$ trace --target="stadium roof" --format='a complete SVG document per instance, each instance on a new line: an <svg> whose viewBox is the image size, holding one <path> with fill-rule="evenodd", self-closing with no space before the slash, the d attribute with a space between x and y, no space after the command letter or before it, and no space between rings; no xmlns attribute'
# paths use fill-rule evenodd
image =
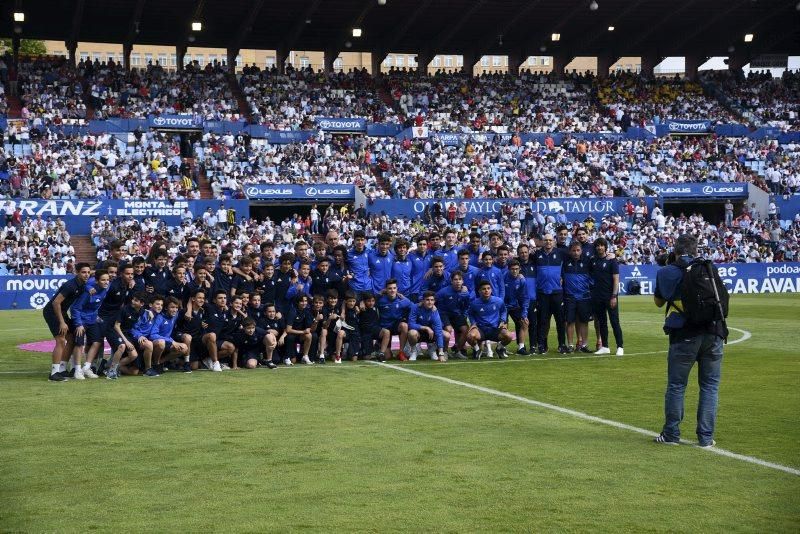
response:
<svg viewBox="0 0 800 534"><path fill-rule="evenodd" d="M750 58L763 53L800 54L800 16L796 0L596 0L598 9L590 9L591 0L387 0L384 6L375 0L15 0L4 3L6 10L0 17L0 35L11 35L14 30L13 11L25 12L21 37L70 41L202 46L241 49L258 49L404 52L430 54L501 54L587 56L605 55L614 56L729 56L731 47ZM191 21L202 21L202 31L193 34L194 42L188 42ZM351 37L354 26L364 30L360 38ZM744 43L744 35L754 33L753 43ZM561 35L559 42L550 40L553 32Z"/></svg>

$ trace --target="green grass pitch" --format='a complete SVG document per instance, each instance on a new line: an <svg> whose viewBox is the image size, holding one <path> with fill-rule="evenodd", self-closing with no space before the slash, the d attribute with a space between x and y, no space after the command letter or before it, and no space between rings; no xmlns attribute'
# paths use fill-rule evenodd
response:
<svg viewBox="0 0 800 534"><path fill-rule="evenodd" d="M629 297L621 301L626 357L513 357L507 361L401 363L425 376L367 363L228 372L168 373L160 377L48 383L49 355L19 351L16 345L49 337L39 312L3 312L0 316L0 398L3 402L0 451L0 531L452 531L585 531L800 532L800 476L689 446L665 447L642 434L463 386L479 386L657 432L662 425L666 339L660 328L661 314L649 297ZM798 346L800 295L735 295L731 302L732 342L750 332L750 339L726 346L716 440L721 449L800 470L800 350ZM694 372L687 397L683 437L693 441L697 390Z"/></svg>

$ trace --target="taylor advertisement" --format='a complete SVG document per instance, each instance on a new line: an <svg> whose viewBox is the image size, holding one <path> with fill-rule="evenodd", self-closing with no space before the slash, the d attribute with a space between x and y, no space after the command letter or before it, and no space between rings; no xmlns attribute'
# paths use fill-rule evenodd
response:
<svg viewBox="0 0 800 534"><path fill-rule="evenodd" d="M393 199L389 200L376 200L366 206L368 213L384 213L392 217L412 216L423 216L426 206L438 201L444 205L444 212L453 202L457 207L463 202L467 207L467 221L474 218L490 217L500 212L504 204L509 202L515 205L522 204L530 204L532 211L555 216L562 211L568 220L582 220L591 215L597 219L608 214L623 214L627 198L619 197L612 198L555 198L533 201L522 199L454 199L404 200ZM654 204L654 196L646 199L648 205L651 210Z"/></svg>
<svg viewBox="0 0 800 534"><path fill-rule="evenodd" d="M185 200L179 201L151 200L33 200L0 199L0 208L11 214L16 208L20 208L24 219L40 216L44 219L62 219L71 233L77 235L89 235L92 220L100 218L108 219L134 217L140 219L148 217L157 217L170 225L180 224L183 212L188 208L194 218L202 216L203 212L209 207L215 212L222 204L226 209L232 208L237 212L237 219L249 216L249 203L245 200Z"/></svg>
<svg viewBox="0 0 800 534"><path fill-rule="evenodd" d="M800 292L800 262L788 263L726 264L717 265L721 278L730 292L734 294L790 293ZM48 276L0 276L0 310L23 309L41 309L56 292L60 285L71 277L67 275L52 275ZM620 265L620 294L626 295L631 281L637 281L641 290L641 294L650 295L654 294L656 275L659 267L654 265L638 265L634 266Z"/></svg>

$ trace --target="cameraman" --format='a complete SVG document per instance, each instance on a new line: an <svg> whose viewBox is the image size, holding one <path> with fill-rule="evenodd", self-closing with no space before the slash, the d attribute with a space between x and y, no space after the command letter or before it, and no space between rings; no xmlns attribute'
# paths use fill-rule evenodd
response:
<svg viewBox="0 0 800 534"><path fill-rule="evenodd" d="M713 321L703 326L688 325L681 298L681 287L686 267L697 257L697 240L694 236L683 234L675 241L673 261L660 269L657 274L654 301L658 307L666 306L664 330L669 336L668 365L668 383L665 395L665 422L661 433L654 439L658 443L676 445L680 442L680 431L679 426L684 414L684 397L689 375L694 363L698 362L698 375L700 390L696 431L700 447L706 448L715 446L714 435L723 348L723 341L726 335L725 321Z"/></svg>

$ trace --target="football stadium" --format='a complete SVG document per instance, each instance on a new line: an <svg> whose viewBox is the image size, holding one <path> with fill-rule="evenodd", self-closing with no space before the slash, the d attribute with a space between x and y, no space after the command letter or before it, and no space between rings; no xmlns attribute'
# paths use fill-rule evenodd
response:
<svg viewBox="0 0 800 534"><path fill-rule="evenodd" d="M800 2L774 0L9 0L0 13L0 397L6 406L0 433L0 532L195 532L204 531L429 532L798 532L800 528L800 352L793 337L800 320Z"/></svg>

